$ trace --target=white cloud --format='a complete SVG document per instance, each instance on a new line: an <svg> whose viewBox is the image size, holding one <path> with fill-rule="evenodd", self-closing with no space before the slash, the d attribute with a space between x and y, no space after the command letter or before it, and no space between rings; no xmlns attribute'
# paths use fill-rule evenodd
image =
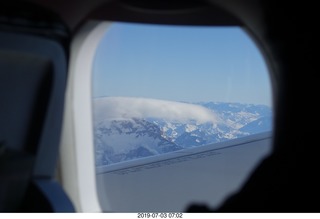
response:
<svg viewBox="0 0 320 219"><path fill-rule="evenodd" d="M96 122L103 121L101 120L118 119L143 118L151 117L158 118L162 118L170 121L185 122L192 120L194 120L198 123L212 122L217 123L219 120L218 116L212 111L204 107L197 105L193 104L170 101L143 98L127 97L105 97L94 99L94 118Z"/></svg>

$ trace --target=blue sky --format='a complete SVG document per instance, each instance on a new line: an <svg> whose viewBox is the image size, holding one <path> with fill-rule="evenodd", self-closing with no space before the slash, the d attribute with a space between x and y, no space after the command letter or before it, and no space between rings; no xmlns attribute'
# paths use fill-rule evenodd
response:
<svg viewBox="0 0 320 219"><path fill-rule="evenodd" d="M235 102L271 105L271 89L268 72L262 57L255 45L241 28L231 27L192 27L114 23L106 32L97 50L93 67L93 97L108 96L120 96L153 98L157 99L192 102L204 101Z"/></svg>

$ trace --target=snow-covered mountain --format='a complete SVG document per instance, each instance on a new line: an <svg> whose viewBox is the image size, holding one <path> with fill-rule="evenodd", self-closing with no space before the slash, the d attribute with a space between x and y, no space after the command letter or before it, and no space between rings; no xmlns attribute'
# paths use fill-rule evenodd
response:
<svg viewBox="0 0 320 219"><path fill-rule="evenodd" d="M213 111L218 119L219 122L207 122L199 124L195 121L190 120L190 121L182 123L178 122L171 122L164 119L152 118L148 118L148 121L152 122L158 126L163 131L165 135L178 145L185 147L190 147L208 144L237 138L253 134L270 131L272 126L272 112L269 107L262 105L258 105L234 103L221 103L208 102L204 103L195 103Z"/></svg>
<svg viewBox="0 0 320 219"><path fill-rule="evenodd" d="M163 137L163 133L157 125L140 118L133 118L131 119L127 119L105 120L98 123L94 130L95 138L95 145L97 165L105 165L150 156L174 151L182 149L184 147L179 146L169 139Z"/></svg>
<svg viewBox="0 0 320 219"><path fill-rule="evenodd" d="M193 104L141 98L113 97L103 97L94 100L94 126L96 165L101 166L155 155L180 150L184 148L194 147L207 144L224 141L271 130L272 124L272 112L269 107L262 105L258 105L234 103L226 103L204 102Z"/></svg>

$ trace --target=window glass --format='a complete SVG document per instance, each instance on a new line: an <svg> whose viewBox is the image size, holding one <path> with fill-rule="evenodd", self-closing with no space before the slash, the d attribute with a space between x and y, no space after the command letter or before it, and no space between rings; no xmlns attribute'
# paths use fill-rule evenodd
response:
<svg viewBox="0 0 320 219"><path fill-rule="evenodd" d="M254 43L240 27L194 27L117 23L113 23L110 27L101 41L96 53L93 69L93 106L94 136L96 167L107 166L181 151L271 131L272 123L271 89L267 69L262 57Z"/></svg>

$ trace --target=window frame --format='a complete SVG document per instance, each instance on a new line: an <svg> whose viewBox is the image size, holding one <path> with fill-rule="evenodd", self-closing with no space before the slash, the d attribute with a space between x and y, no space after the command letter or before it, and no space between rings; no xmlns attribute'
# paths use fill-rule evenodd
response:
<svg viewBox="0 0 320 219"><path fill-rule="evenodd" d="M71 57L69 65L69 69L65 105L64 119L60 149L60 153L61 171L63 186L66 191L75 205L77 212L102 212L99 202L96 189L95 164L94 160L92 118L92 85L91 81L93 61L97 47L106 30L109 26L110 22L89 21L78 31L73 40L71 46Z"/></svg>
<svg viewBox="0 0 320 219"><path fill-rule="evenodd" d="M164 154L139 160L134 160L101 168L95 167L94 141L93 136L92 89L92 69L97 47L108 28L113 22L101 21L90 21L85 23L77 33L72 41L67 88L66 94L65 105L64 119L61 142L60 156L62 183L64 188L72 200L78 212L102 212L97 189L97 185L96 174L117 170L130 167L134 165L143 165L152 162L160 161L166 158L172 159L184 156L192 155L196 152L201 153L208 150L213 145L208 145L168 154ZM248 139L239 138L232 141L228 141L214 144L214 148L217 149L224 147L228 147L235 142L241 144ZM268 138L272 137L272 132L254 135L250 141L254 141L254 138ZM257 44L255 44L266 62L266 65L270 73L268 60ZM252 38L253 42L256 43L252 36L247 31L248 37ZM272 90L272 81L270 80Z"/></svg>

